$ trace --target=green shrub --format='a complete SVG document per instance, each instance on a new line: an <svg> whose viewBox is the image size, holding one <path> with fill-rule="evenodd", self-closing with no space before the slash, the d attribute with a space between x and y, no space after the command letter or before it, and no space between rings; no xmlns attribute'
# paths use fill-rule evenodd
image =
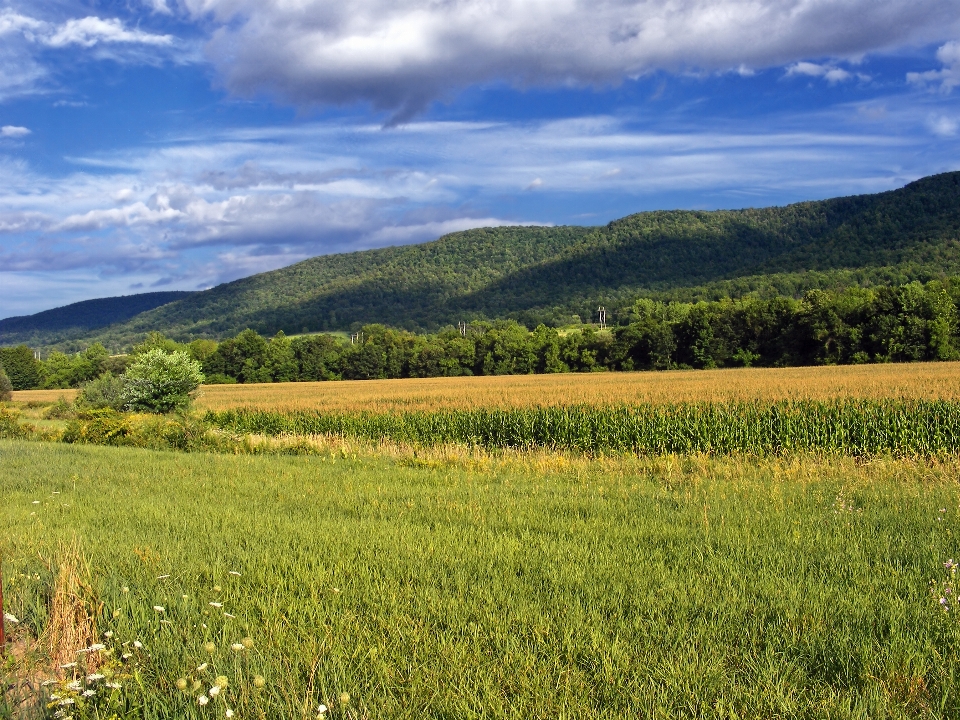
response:
<svg viewBox="0 0 960 720"><path fill-rule="evenodd" d="M237 380L234 378L222 373L212 373L206 375L204 382L209 385L218 384L237 384Z"/></svg>
<svg viewBox="0 0 960 720"><path fill-rule="evenodd" d="M124 406L129 410L163 413L186 409L191 401L191 394L195 392L204 379L200 364L189 357L185 352L179 351L167 354L163 349L155 348L144 353L129 367L123 377L124 386L122 395Z"/></svg>
<svg viewBox="0 0 960 720"><path fill-rule="evenodd" d="M110 408L116 410L122 410L125 404L124 394L125 382L124 377L116 377L109 373L105 373L98 378L83 385L76 401L77 409L99 409Z"/></svg>
<svg viewBox="0 0 960 720"><path fill-rule="evenodd" d="M43 414L44 418L49 419L69 419L74 418L76 414L74 406L70 403L61 395L55 403L48 408Z"/></svg>
<svg viewBox="0 0 960 720"><path fill-rule="evenodd" d="M7 439L21 439L27 437L30 433L29 429L19 423L19 418L20 414L18 410L0 407L0 438Z"/></svg>
<svg viewBox="0 0 960 720"><path fill-rule="evenodd" d="M4 371L2 365L0 365L0 401L8 401L12 399L12 384L9 378Z"/></svg>
<svg viewBox="0 0 960 720"><path fill-rule="evenodd" d="M67 443L80 443L102 445L128 445L135 444L129 441L132 428L129 416L110 409L102 409L83 412L69 423L61 441Z"/></svg>

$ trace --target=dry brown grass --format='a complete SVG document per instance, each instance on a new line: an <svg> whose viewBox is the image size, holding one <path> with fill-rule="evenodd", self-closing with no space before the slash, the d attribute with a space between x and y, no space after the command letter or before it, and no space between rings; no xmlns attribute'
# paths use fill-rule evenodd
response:
<svg viewBox="0 0 960 720"><path fill-rule="evenodd" d="M838 397L960 399L960 363L931 363L771 369L729 369L721 370L512 376L205 386L198 404L201 409L220 410L237 407L253 407L275 411L296 410L357 411L435 410L440 408L517 407L579 404L598 405L708 401L728 401L798 399L829 399Z"/></svg>
<svg viewBox="0 0 960 720"><path fill-rule="evenodd" d="M50 604L48 622L42 639L51 667L59 669L62 665L74 662L78 659L78 651L91 645L97 636L94 617L96 608L92 607L93 595L87 580L88 568L77 546L67 546L61 550L59 564ZM87 659L86 668L91 671L95 668L97 654L93 653Z"/></svg>
<svg viewBox="0 0 960 720"><path fill-rule="evenodd" d="M20 403L42 403L47 404L56 402L61 396L71 403L79 391L75 389L55 389L53 390L37 390L15 391L12 394L12 401Z"/></svg>

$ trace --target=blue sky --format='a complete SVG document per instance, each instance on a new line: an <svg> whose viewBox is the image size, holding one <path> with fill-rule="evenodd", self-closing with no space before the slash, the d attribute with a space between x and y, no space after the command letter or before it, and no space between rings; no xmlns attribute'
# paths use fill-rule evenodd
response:
<svg viewBox="0 0 960 720"><path fill-rule="evenodd" d="M601 224L633 212L652 209L754 207L896 188L918 177L960 168L960 8L955 0L275 0L57 0L0 2L0 317L25 314L83 299L162 289L197 289L326 253L430 240L450 231L496 224Z"/></svg>

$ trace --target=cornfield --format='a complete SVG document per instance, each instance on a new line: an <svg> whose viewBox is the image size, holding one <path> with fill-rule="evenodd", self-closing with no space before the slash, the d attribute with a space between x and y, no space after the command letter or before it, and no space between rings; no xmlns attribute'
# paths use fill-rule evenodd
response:
<svg viewBox="0 0 960 720"><path fill-rule="evenodd" d="M857 456L890 455L905 457L929 456L960 451L960 402L937 400L876 400L848 399L829 401L797 401L734 403L703 403L606 407L584 406L458 410L394 413L286 413L239 409L206 413L205 420L227 431L265 435L336 435L428 445L458 443L485 448L546 448L587 453L628 452L640 455L709 453L718 455L740 453L764 455L811 451Z"/></svg>

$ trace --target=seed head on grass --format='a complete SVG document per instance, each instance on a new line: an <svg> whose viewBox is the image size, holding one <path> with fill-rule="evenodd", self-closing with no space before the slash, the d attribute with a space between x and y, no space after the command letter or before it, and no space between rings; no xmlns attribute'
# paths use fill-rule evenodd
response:
<svg viewBox="0 0 960 720"><path fill-rule="evenodd" d="M222 688L226 688L229 683L227 676L220 675L215 678L214 684Z"/></svg>
<svg viewBox="0 0 960 720"><path fill-rule="evenodd" d="M176 687L181 691L186 691L188 684L186 679L182 677L176 680Z"/></svg>
<svg viewBox="0 0 960 720"><path fill-rule="evenodd" d="M209 641L204 644L203 648L207 653L212 654L216 651L216 644L211 641Z"/></svg>
<svg viewBox="0 0 960 720"><path fill-rule="evenodd" d="M264 677L261 675L256 675L253 679L253 683L255 687L259 689L265 687L266 682Z"/></svg>

